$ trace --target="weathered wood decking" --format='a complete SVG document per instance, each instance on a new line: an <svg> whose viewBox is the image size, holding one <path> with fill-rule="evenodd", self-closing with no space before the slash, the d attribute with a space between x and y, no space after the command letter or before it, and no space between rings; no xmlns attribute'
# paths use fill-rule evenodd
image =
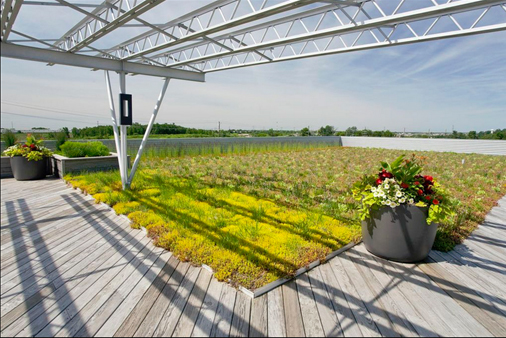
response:
<svg viewBox="0 0 506 338"><path fill-rule="evenodd" d="M486 221L465 243L450 253L432 252L428 261L418 265L392 263L372 256L360 245L284 285L254 300L226 285L216 281L208 271L180 262L169 253L153 246L143 232L131 229L126 218L117 216L105 206L94 204L92 198L69 188L60 180L18 182L12 179L2 179L1 187L1 336L153 336L453 336L506 336L506 197L489 215Z"/></svg>

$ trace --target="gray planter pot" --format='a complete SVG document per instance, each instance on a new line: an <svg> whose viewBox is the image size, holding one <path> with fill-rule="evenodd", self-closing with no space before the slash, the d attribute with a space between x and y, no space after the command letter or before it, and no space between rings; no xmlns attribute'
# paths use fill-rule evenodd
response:
<svg viewBox="0 0 506 338"><path fill-rule="evenodd" d="M421 261L427 257L432 247L435 240L438 224L427 225L426 219L428 215L428 208L423 208L407 205L402 205L395 208L384 207L372 213L372 218L362 222L362 231L363 241L368 251L380 257L395 261L409 263Z"/></svg>
<svg viewBox="0 0 506 338"><path fill-rule="evenodd" d="M25 157L19 156L15 156L10 159L12 171L13 175L15 179L20 181L27 180L32 180L41 179L46 177L47 165L47 159L43 159L39 161L28 161Z"/></svg>

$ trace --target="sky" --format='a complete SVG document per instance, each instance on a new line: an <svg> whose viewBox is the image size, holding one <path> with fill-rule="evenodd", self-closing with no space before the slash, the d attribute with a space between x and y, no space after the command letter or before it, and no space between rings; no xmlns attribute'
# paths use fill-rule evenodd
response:
<svg viewBox="0 0 506 338"><path fill-rule="evenodd" d="M466 131L506 128L506 31L493 33L334 55L242 68L206 74L206 83L171 80L156 122L167 122L195 128L216 129L220 121L222 129L299 129L309 126L312 130L330 124L340 131L352 126L374 130L411 131ZM77 68L1 58L1 123L3 128L28 129L36 126L54 129L110 124L107 95L103 72ZM133 95L134 122L147 123L163 83L159 78L143 76L128 76L127 81L127 92ZM38 14L33 7L21 12L14 28L32 34L50 34L56 28L65 31L72 25L71 15L46 23L35 20ZM170 1L172 8L176 7L181 13L205 3L201 1ZM118 77L111 73L115 92L118 92Z"/></svg>

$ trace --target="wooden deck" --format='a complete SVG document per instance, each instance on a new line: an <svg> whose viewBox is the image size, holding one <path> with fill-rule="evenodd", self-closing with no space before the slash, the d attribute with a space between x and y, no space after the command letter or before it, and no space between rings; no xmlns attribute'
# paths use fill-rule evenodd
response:
<svg viewBox="0 0 506 338"><path fill-rule="evenodd" d="M1 336L10 336L258 336L506 336L506 197L489 215L486 221L465 243L450 253L432 252L427 262L418 265L392 263L372 256L360 245L284 285L254 300L226 285L216 281L207 270L177 261L170 253L153 246L142 231L132 230L124 217L117 216L105 206L94 204L93 199L69 188L60 180L18 182L12 179L1 179Z"/></svg>

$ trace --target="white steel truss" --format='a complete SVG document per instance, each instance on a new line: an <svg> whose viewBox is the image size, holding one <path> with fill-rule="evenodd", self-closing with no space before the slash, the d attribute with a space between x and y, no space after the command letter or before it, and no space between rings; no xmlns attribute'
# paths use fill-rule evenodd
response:
<svg viewBox="0 0 506 338"><path fill-rule="evenodd" d="M362 2L359 6L346 6L335 4L314 9L305 12L274 20L214 38L217 43L208 41L200 42L149 57L157 62L173 68L190 69L197 69L203 72L209 72L266 63L367 49L391 46L494 31L506 30L506 6L504 1L463 0L440 4L430 1L426 7L406 11L402 10L407 0L397 1L397 6L391 6L395 1L389 0L390 13L380 7L380 1L372 1Z"/></svg>
<svg viewBox="0 0 506 338"><path fill-rule="evenodd" d="M149 21L142 15L154 12L165 0L98 0L91 1L66 0L1 0L1 56L12 58L88 68L105 71L106 85L123 188L127 189L132 182L170 80L175 79L204 82L206 73L236 68L353 51L394 46L448 38L506 30L506 0L215 0L204 6L162 24ZM128 174L126 126L119 125L108 70L119 73L121 94L126 92L126 75L145 75L161 77L165 80L132 168ZM42 17L44 8L67 7L73 14L80 13L81 17L66 33L55 36L37 36L13 28L23 5L40 7ZM119 33L121 43L106 41L111 32ZM165 12L161 11L157 15L164 21ZM140 28L145 32L128 35Z"/></svg>
<svg viewBox="0 0 506 338"><path fill-rule="evenodd" d="M63 59L63 64L82 66L82 56L86 55L86 65L95 59L97 66L93 69L117 70L118 66L102 67L109 61L117 61L126 73L196 80L192 75L166 76L169 69L183 71L188 74L202 74L228 69L359 50L393 46L439 39L506 30L506 0L217 0L163 24L148 22L140 16L153 11L166 0L105 0L101 3L80 3L67 0L26 1L16 0L2 0L2 46L15 43L24 48L24 43L38 43L43 50L39 52L35 48L16 54L2 52L2 56L23 58L28 55L33 59L54 64ZM36 37L13 29L13 25L22 4L43 7L64 6L85 16L61 37ZM147 31L109 47L97 43L112 32L121 29L128 31L129 27L143 27ZM52 57L46 60L47 52L60 53L66 57ZM17 39L9 39L9 33L17 35ZM199 76L198 81L204 81L204 76ZM165 15L162 11L159 16L163 19Z"/></svg>

